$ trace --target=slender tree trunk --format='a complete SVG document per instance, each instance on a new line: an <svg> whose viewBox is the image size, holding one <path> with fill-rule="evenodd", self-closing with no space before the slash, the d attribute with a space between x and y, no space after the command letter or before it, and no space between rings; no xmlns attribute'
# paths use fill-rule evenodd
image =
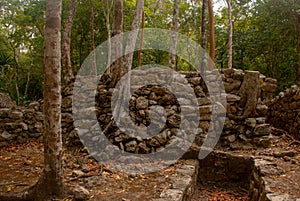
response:
<svg viewBox="0 0 300 201"><path fill-rule="evenodd" d="M73 24L76 8L76 0L70 0L70 3L68 13L65 24L63 25L62 42L62 64L63 78L64 84L66 84L71 81L74 77L72 67L71 58L70 53L71 55L71 32Z"/></svg>
<svg viewBox="0 0 300 201"><path fill-rule="evenodd" d="M25 88L24 95L26 97L28 97L28 93L30 81L30 74L31 76L30 68L34 67L33 66L33 58L31 58L31 62L30 67L27 68L27 79ZM33 57L32 54L33 56L32 51L32 47L29 48L31 57Z"/></svg>
<svg viewBox="0 0 300 201"><path fill-rule="evenodd" d="M61 124L61 16L62 0L46 0L46 20L45 37L44 68L44 137L43 135L44 143L44 168L43 173L38 183L38 189L36 193L38 200L47 200L44 198L55 197L61 197L65 192L63 181L62 156L62 147Z"/></svg>
<svg viewBox="0 0 300 201"><path fill-rule="evenodd" d="M18 57L19 53L17 49L16 49L11 41L10 40L10 45L13 52L13 59L15 63L15 88L17 96L17 105L19 105L20 101L19 83L19 66Z"/></svg>
<svg viewBox="0 0 300 201"><path fill-rule="evenodd" d="M121 77L123 65L123 59L121 58L123 49L123 37L119 37L114 40L113 40L111 45L112 49L111 60L113 63L111 67L112 79L109 85L109 87L115 87L118 81ZM115 36L121 34L123 30L123 0L114 0L114 9L113 7L114 13L114 17L112 31L113 31L112 35Z"/></svg>
<svg viewBox="0 0 300 201"><path fill-rule="evenodd" d="M297 15L297 23L296 21L297 25L296 27L297 29L297 44L298 60L298 65L296 71L297 80L300 84L300 12L298 12Z"/></svg>
<svg viewBox="0 0 300 201"><path fill-rule="evenodd" d="M179 12L180 0L175 0L174 3L173 15L172 24L172 33L171 40L170 53L169 62L169 66L171 69L175 69L176 57L176 48L177 44L178 30Z"/></svg>
<svg viewBox="0 0 300 201"><path fill-rule="evenodd" d="M206 12L207 4L207 0L203 0L202 3L202 15L201 32L201 43L203 50L202 59L203 59L201 68L201 72L204 73L204 72L207 68L207 64L206 51L207 47L206 30L207 21Z"/></svg>
<svg viewBox="0 0 300 201"><path fill-rule="evenodd" d="M111 53L112 55L111 46L111 35L110 18L110 12L111 8L110 4L110 0L102 0L103 6L103 10L105 18L105 22L107 31L107 39L108 37L107 42L107 64L110 64L111 62ZM110 69L109 67L108 73L110 73Z"/></svg>
<svg viewBox="0 0 300 201"><path fill-rule="evenodd" d="M139 29L141 21L142 21L142 17L144 4L144 0L140 0L136 1L136 9L134 17L131 25L131 29L133 34L129 37L128 38L125 53L126 57L125 58L125 64L124 68L125 72L123 72L123 75L127 73L131 70L133 58L133 51L135 47Z"/></svg>
<svg viewBox="0 0 300 201"><path fill-rule="evenodd" d="M15 74L16 79L15 82L15 87L17 95L17 105L21 104L20 103L20 98L19 83L19 67L20 66L16 65Z"/></svg>
<svg viewBox="0 0 300 201"><path fill-rule="evenodd" d="M27 75L27 79L25 88L24 95L26 98L28 96L28 92L30 80L30 70L28 69Z"/></svg>
<svg viewBox="0 0 300 201"><path fill-rule="evenodd" d="M140 46L138 54L138 66L139 68L142 64L142 52L144 37L145 20L145 14L143 9L142 18L142 33L141 37Z"/></svg>
<svg viewBox="0 0 300 201"><path fill-rule="evenodd" d="M91 57L92 61L92 66L93 74L96 75L97 75L96 60L96 56L94 51L95 47L95 42L94 25L94 4L93 0L90 0L90 32L91 42L92 58Z"/></svg>
<svg viewBox="0 0 300 201"><path fill-rule="evenodd" d="M202 16L201 31L201 44L203 49L206 50L207 45L206 34L206 29L207 21L206 12L207 4L208 4L207 0L203 0L202 5Z"/></svg>
<svg viewBox="0 0 300 201"><path fill-rule="evenodd" d="M226 1L228 8L228 20L230 28L229 31L229 41L228 43L229 47L229 51L228 55L229 53L228 64L228 68L232 68L232 64L233 50L233 24L232 15L231 0L226 0Z"/></svg>
<svg viewBox="0 0 300 201"><path fill-rule="evenodd" d="M215 61L215 37L214 20L214 14L212 0L208 0L208 6L209 20L210 36L210 57L213 62ZM209 65L210 67L211 68L211 64ZM211 70L213 69L209 69Z"/></svg>

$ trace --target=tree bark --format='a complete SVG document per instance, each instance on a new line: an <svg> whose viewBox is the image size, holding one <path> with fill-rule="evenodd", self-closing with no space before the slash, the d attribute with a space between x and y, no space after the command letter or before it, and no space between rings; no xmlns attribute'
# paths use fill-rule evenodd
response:
<svg viewBox="0 0 300 201"><path fill-rule="evenodd" d="M70 53L71 55L71 46L70 48L71 42L71 32L73 24L75 14L76 10L76 0L70 0L70 3L68 13L65 24L63 25L62 42L62 62L63 78L64 84L66 84L71 81L74 77L72 67L71 58Z"/></svg>
<svg viewBox="0 0 300 201"><path fill-rule="evenodd" d="M111 46L111 34L110 17L110 11L111 7L109 2L111 1L109 0L102 0L103 6L103 10L105 18L105 22L107 31L107 39L108 37L107 42L107 64L110 64L111 62L111 53L112 55ZM108 70L108 73L110 73L110 67Z"/></svg>
<svg viewBox="0 0 300 201"><path fill-rule="evenodd" d="M229 41L228 43L229 49L228 56L229 54L228 63L228 68L232 68L232 64L233 50L233 24L232 15L231 0L226 0L226 1L228 8L228 20L230 28L229 29Z"/></svg>
<svg viewBox="0 0 300 201"><path fill-rule="evenodd" d="M45 198L54 197L61 197L65 194L65 190L63 182L62 155L61 117L61 18L62 0L46 0L46 22L45 35L44 68L44 133L43 137L44 141L44 169L41 177L37 185L36 196L38 200L45 200Z"/></svg>
<svg viewBox="0 0 300 201"><path fill-rule="evenodd" d="M300 83L300 11L298 11L297 16L297 23L296 21L297 25L296 27L297 29L297 45L298 59L298 63L296 71L296 77L298 82Z"/></svg>
<svg viewBox="0 0 300 201"><path fill-rule="evenodd" d="M180 0L175 0L174 3L173 15L172 24L172 32L171 41L170 52L169 63L169 67L174 70L175 68L176 54L177 38L178 34L178 30L179 12Z"/></svg>
<svg viewBox="0 0 300 201"><path fill-rule="evenodd" d="M20 101L19 83L19 65L18 58L19 52L17 48L15 48L12 42L13 41L10 41L10 45L13 52L13 59L15 63L15 86L17 97L17 105L19 105Z"/></svg>
<svg viewBox="0 0 300 201"><path fill-rule="evenodd" d="M28 97L28 92L30 80L30 71L28 68L27 74L27 78L25 87L24 96L27 97Z"/></svg>
<svg viewBox="0 0 300 201"><path fill-rule="evenodd" d="M206 50L207 45L206 34L206 30L207 20L206 13L207 3L208 5L207 0L203 0L202 5L202 16L201 31L201 45L204 50Z"/></svg>
<svg viewBox="0 0 300 201"><path fill-rule="evenodd" d="M143 9L142 18L142 33L141 37L140 46L138 54L138 67L141 67L142 63L142 52L144 37L145 20L145 14Z"/></svg>
<svg viewBox="0 0 300 201"><path fill-rule="evenodd" d="M133 57L133 52L135 48L137 38L141 21L143 12L144 4L144 0L137 0L136 3L136 9L134 17L132 22L131 27L132 34L128 37L125 50L124 65L121 73L121 77L130 71L132 67ZM130 92L131 77L129 73L126 81L126 85L124 85L119 93L121 93L121 98L125 101L129 100ZM119 101L118 105L117 103L114 112L115 121L120 121L121 114L125 111L121 111L121 102Z"/></svg>
<svg viewBox="0 0 300 201"><path fill-rule="evenodd" d="M214 20L214 14L212 0L208 0L208 6L209 20L210 36L210 58L214 63L215 59L215 37ZM209 64L210 71L211 69L212 71L212 65L214 64Z"/></svg>
<svg viewBox="0 0 300 201"><path fill-rule="evenodd" d="M121 58L123 49L123 39L122 37L118 37L113 40L111 45L111 61L114 63L111 65L111 69L112 77L110 84L109 82L109 87L115 87L118 81L121 77L123 65L123 59ZM113 11L114 9L114 15L112 31L112 35L115 36L121 34L123 30L123 0L114 0L114 6Z"/></svg>
<svg viewBox="0 0 300 201"><path fill-rule="evenodd" d="M93 75L97 75L96 60L96 56L94 51L95 47L95 42L94 25L94 4L93 0L90 0L90 31L91 43L92 59L91 57L92 61L92 65Z"/></svg>
<svg viewBox="0 0 300 201"><path fill-rule="evenodd" d="M202 15L201 32L201 45L203 49L202 60L201 72L204 73L206 71L207 67L207 63L206 52L207 47L206 30L207 21L206 12L207 4L207 0L203 0L202 3Z"/></svg>
<svg viewBox="0 0 300 201"><path fill-rule="evenodd" d="M142 19L144 3L144 0L139 0L137 1L136 2L136 9L135 13L131 26L132 35L129 37L128 38L125 53L125 58L124 65L125 63L124 70L126 71L122 72L122 76L123 75L127 73L131 70L133 58L133 51L135 47L139 29Z"/></svg>

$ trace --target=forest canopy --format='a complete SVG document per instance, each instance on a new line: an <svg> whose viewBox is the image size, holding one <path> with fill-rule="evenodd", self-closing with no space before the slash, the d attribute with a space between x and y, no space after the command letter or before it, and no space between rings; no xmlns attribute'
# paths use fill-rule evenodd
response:
<svg viewBox="0 0 300 201"><path fill-rule="evenodd" d="M248 70L257 70L267 76L277 78L279 85L278 92L293 84L299 84L299 77L300 61L299 57L300 47L300 0L231 0L231 7L233 27L233 37L232 68ZM24 104L28 101L41 99L43 95L43 67L44 35L46 0L10 0L0 2L0 21L1 25L0 36L0 92L7 92L20 103ZM72 71L76 74L84 60L92 50L92 40L95 47L108 39L108 27L112 28L114 16L112 1L98 0L77 0L73 24L71 32L71 47L70 52ZM182 0L180 4L179 19L179 32L186 35L195 41L201 44L202 1L190 0ZM214 10L216 50L215 64L219 69L228 67L228 36L229 32L228 7L222 6ZM172 22L174 1L168 0L145 0L145 28L159 28L171 30ZM163 65L168 65L169 53L154 51L143 51L142 64L148 64L157 63ZM123 31L129 31L135 11L135 0L124 0L124 17ZM66 22L71 0L63 0L62 25ZM178 57L175 66L176 71L191 70L189 65ZM137 53L134 57L133 66L137 66ZM216 7L220 4L221 0L211 2ZM209 33L209 23L207 23L207 32ZM108 18L110 26L106 26ZM208 44L207 51L211 48ZM93 30L93 36L91 32L91 26Z"/></svg>

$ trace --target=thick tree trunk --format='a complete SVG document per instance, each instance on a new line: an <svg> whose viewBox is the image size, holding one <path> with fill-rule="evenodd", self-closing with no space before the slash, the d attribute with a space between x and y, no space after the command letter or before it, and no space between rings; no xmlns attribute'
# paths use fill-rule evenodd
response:
<svg viewBox="0 0 300 201"><path fill-rule="evenodd" d="M71 32L73 24L75 12L76 10L76 0L70 0L70 3L68 13L65 24L63 25L62 42L62 62L63 78L64 84L66 84L71 80L74 78L71 61L71 55L70 57L71 51L71 46L70 48L71 42Z"/></svg>
<svg viewBox="0 0 300 201"><path fill-rule="evenodd" d="M62 147L61 124L61 16L62 0L46 0L46 20L45 37L44 68L44 137L43 135L44 143L44 168L43 173L37 185L36 196L38 200L45 200L45 198L54 197L60 197L65 194L65 191L63 181L62 156Z"/></svg>
<svg viewBox="0 0 300 201"><path fill-rule="evenodd" d="M232 64L233 50L233 26L232 13L231 4L231 0L226 0L226 1L228 8L228 20L230 28L229 31L229 41L228 43L229 49L228 56L229 54L228 63L228 68L232 68Z"/></svg>
<svg viewBox="0 0 300 201"><path fill-rule="evenodd" d="M113 63L111 67L112 79L109 85L109 87L115 87L115 86L121 77L123 65L123 59L121 58L122 54L123 46L123 37L119 37L112 41L111 56L111 60ZM113 11L114 9L114 15L112 31L112 35L115 36L121 34L123 30L123 0L114 0L114 6Z"/></svg>
<svg viewBox="0 0 300 201"><path fill-rule="evenodd" d="M171 40L170 53L169 62L169 66L171 69L175 69L176 57L176 52L177 40L178 30L179 12L180 0L175 0L174 3L173 15L172 24L172 33Z"/></svg>

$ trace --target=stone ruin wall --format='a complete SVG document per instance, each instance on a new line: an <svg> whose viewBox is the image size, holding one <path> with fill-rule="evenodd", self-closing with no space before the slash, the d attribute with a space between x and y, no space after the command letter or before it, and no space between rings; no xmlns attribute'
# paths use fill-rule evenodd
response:
<svg viewBox="0 0 300 201"><path fill-rule="evenodd" d="M28 108L22 107L17 107L11 103L9 108L7 104L4 108L0 108L0 147L8 145L8 143L13 142L22 143L31 138L39 139L42 135L43 125L43 115L41 111L40 103L34 102L29 104Z"/></svg>
<svg viewBox="0 0 300 201"><path fill-rule="evenodd" d="M280 92L278 96L272 100L272 101L269 105L268 117L267 120L271 125L275 127L283 130L294 136L296 139L300 140L300 89L296 84L283 92Z"/></svg>
<svg viewBox="0 0 300 201"><path fill-rule="evenodd" d="M221 74L226 93L227 101L227 116L221 137L220 144L234 147L241 143L267 147L269 142L270 125L266 123L266 115L269 108L265 105L270 102L272 95L276 89L276 80L264 76L256 72L251 72L233 69L224 69ZM108 138L112 143L129 152L146 153L157 150L167 145L176 135L171 132L178 128L178 102L171 100L169 94L153 87L142 90L132 96L130 108L134 111L131 115L136 121L146 125L149 123L149 106L154 105L163 100L167 103L163 106L169 113L167 121L167 126L161 131L159 135L148 140L142 140L129 137L114 127L114 123L107 130L109 134ZM4 146L10 141L14 141L21 142L29 138L39 138L42 134L42 124L43 120L40 103L35 102L30 104L28 108L20 108L16 107L8 108L0 108L0 146ZM209 127L212 110L211 102L210 98L207 94L207 89L203 80L197 72L181 72L193 88L198 101L200 113L199 133L196 137L196 141L200 144L204 138ZM80 144L78 137L78 133L73 124L72 105L72 85L63 89L62 110L62 132L65 143L72 145ZM249 94L241 93L241 88L245 87L243 83L246 76L248 78L252 76L259 87L258 88L258 102L251 103L245 102L245 96L249 97L251 90L247 90ZM98 104L98 109L97 113L100 124L105 125L109 124L111 116L110 104ZM109 100L113 90L102 86L98 86L98 99L103 102L103 98ZM211 72L206 77L206 81L214 83L217 78L217 72ZM244 116L246 108L254 108L248 115ZM233 119L234 116L242 117L239 119Z"/></svg>

